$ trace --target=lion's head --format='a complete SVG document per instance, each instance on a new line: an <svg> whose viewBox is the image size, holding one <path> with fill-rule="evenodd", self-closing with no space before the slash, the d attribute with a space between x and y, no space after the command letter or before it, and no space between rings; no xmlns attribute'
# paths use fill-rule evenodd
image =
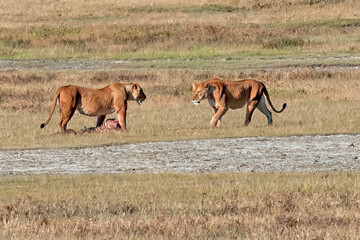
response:
<svg viewBox="0 0 360 240"><path fill-rule="evenodd" d="M131 92L132 97L140 106L142 103L146 98L146 96L139 84L140 83L132 83Z"/></svg>
<svg viewBox="0 0 360 240"><path fill-rule="evenodd" d="M193 83L193 94L192 101L194 105L198 105L202 100L207 98L208 95L209 85L210 84L202 83L199 84Z"/></svg>

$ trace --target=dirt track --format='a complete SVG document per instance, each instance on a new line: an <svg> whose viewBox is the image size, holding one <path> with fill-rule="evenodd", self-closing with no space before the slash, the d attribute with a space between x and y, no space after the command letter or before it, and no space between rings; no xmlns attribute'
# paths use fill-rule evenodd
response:
<svg viewBox="0 0 360 240"><path fill-rule="evenodd" d="M0 71L12 71L17 70L26 71L30 70L55 71L83 71L100 70L104 71L115 70L122 70L150 69L154 67L175 69L173 68L185 68L189 67L194 68L192 62L186 62L192 66L173 60L139 60L134 61L128 60L71 60L67 61L59 60L0 60ZM336 57L310 58L284 58L273 60L275 59L256 59L256 65L251 64L242 66L235 61L234 69L245 71L255 71L261 69L265 71L275 72L282 71L296 71L302 68L310 68L317 71L336 71L357 70L359 69L359 65L358 61L360 57L352 56L354 57ZM226 59L217 59L216 61L208 60L201 60L203 65L199 68L202 69L205 65L212 68L219 66L219 62L224 62ZM288 65L289 61L293 62L293 65ZM226 66L232 68L230 63ZM220 64L221 68L225 67L221 64ZM268 66L264 68L259 66ZM164 65L164 61L167 63ZM252 60L247 60L251 62Z"/></svg>
<svg viewBox="0 0 360 240"><path fill-rule="evenodd" d="M91 174L137 172L149 172L153 173L168 172L188 173L211 172L299 172L322 171L360 171L360 135L328 135L330 136L277 137L263 138L265 137L250 138L216 139L167 142L152 142L103 147L78 149L30 150L10 150L0 151L0 174L6 175L13 174Z"/></svg>

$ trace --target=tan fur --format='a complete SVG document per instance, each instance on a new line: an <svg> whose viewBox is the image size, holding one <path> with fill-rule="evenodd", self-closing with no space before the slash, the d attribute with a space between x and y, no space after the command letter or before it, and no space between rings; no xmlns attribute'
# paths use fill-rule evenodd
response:
<svg viewBox="0 0 360 240"><path fill-rule="evenodd" d="M193 96L192 101L195 105L199 104L202 100L207 99L214 112L214 116L210 122L210 126L220 126L221 117L230 109L236 109L241 108L247 103L245 123L245 127L250 123L253 112L257 107L263 114L267 115L268 125L272 124L272 113L267 109L263 95L265 95L270 106L275 112L280 113L285 109L286 103L283 104L283 108L279 111L274 108L272 104L267 90L264 84L256 80L251 79L247 79L239 81L232 81L222 80L215 78L213 78L199 84L193 83Z"/></svg>
<svg viewBox="0 0 360 240"><path fill-rule="evenodd" d="M59 125L63 133L66 133L67 124L77 109L82 114L89 116L97 116L97 127L103 123L106 115L116 112L122 129L126 131L126 121L127 101L132 100L137 101L139 104L146 99L146 96L138 83L130 84L115 83L100 89L91 89L72 85L60 87L56 92L54 96L48 120L39 127L44 128L50 121L57 102L59 99L61 118Z"/></svg>

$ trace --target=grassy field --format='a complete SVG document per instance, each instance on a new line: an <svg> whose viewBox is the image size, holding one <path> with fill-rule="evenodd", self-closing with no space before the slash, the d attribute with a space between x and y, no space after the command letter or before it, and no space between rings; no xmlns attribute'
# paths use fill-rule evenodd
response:
<svg viewBox="0 0 360 240"><path fill-rule="evenodd" d="M310 66L325 64L358 64L359 60L352 57L360 52L358 1L316 0L256 1L201 1L195 3L191 1L136 1L123 2L111 1L65 1L18 1L0 3L0 58L5 59L29 60L34 59L110 59L131 60L124 70L112 71L70 71L42 70L36 71L8 70L0 72L1 82L0 96L1 126L2 148L67 147L77 142L82 146L136 141L267 135L354 133L360 132L356 115L359 98L356 93L358 77L358 71L337 69L314 71ZM118 81L140 81L149 97L142 109L130 104L129 117L130 134L111 134L100 142L91 140L88 136L71 137L74 141L64 141L63 136L52 136L56 131L56 116L48 128L41 132L36 128L46 117L53 92L62 85L75 84L96 88ZM254 77L266 83L277 106L287 101L289 107L283 114L275 116L275 125L271 128L264 127L263 116L255 115L253 124L247 129L241 127L244 113L240 111L227 113L223 130L209 130L207 124L211 116L210 111L203 106L195 109L189 102L192 81L203 81L212 75L233 80L246 77ZM76 115L69 126L76 129L94 125L94 120ZM281 67L269 73L263 71L268 67ZM280 68L290 65L294 67L285 71ZM12 9L3 4L12 4Z"/></svg>
<svg viewBox="0 0 360 240"><path fill-rule="evenodd" d="M97 59L101 58L140 59L177 58L192 59L200 58L256 56L331 55L351 55L358 53L360 48L359 33L359 2L352 0L295 0L221 1L217 0L201 1L164 1L160 0L150 1L122 1L110 0L105 2L100 0L88 1L57 1L45 0L36 2L28 0L20 1L11 0L0 2L0 56L11 59L54 58L68 59L79 58Z"/></svg>
<svg viewBox="0 0 360 240"><path fill-rule="evenodd" d="M1 177L0 182L0 237L4 239L167 239L320 239L357 239L360 226L359 204L360 174L352 173L274 174L225 174L191 175L167 174L151 175L109 175Z"/></svg>
<svg viewBox="0 0 360 240"><path fill-rule="evenodd" d="M0 112L0 121L1 137L0 148L40 148L79 147L147 141L179 140L207 138L255 136L281 136L311 134L319 134L360 133L360 127L358 123L360 100L358 93L360 72L356 70L340 71L333 72L315 70L311 68L303 68L295 71L267 72L252 72L252 74L211 72L180 70L156 70L145 72L128 73L91 71L71 72L12 72L0 73L0 80L2 88ZM47 119L51 101L55 91L59 86L59 81L63 84L76 84L93 88L104 86L112 82L131 82L138 81L143 87L148 98L141 107L134 102L130 102L128 113L128 133L123 132L102 134L60 135L58 124L60 118L56 111L51 121L46 128L40 130L40 124ZM212 111L207 102L195 107L191 102L191 83L202 81L214 75L221 78L234 80L249 76L262 80L267 85L274 105L279 109L285 101L289 105L283 113L273 115L274 125L268 128L266 117L258 111L254 112L253 120L248 127L244 127L245 109L229 111L224 117L222 127L218 129L212 129L208 126L212 116ZM67 126L72 129L79 130L85 125L89 127L95 125L96 118L86 116L76 113ZM117 116L113 114L108 118Z"/></svg>
<svg viewBox="0 0 360 240"><path fill-rule="evenodd" d="M1 148L77 147L130 142L222 137L352 133L360 133L360 127L358 123L359 101L358 93L360 38L359 2L350 0L286 0L273 2L269 0L249 1L154 1L150 4L146 1L39 1L27 1L0 2L0 59L30 61L34 59L69 60L122 60L124 67L116 70L57 70L56 66L48 69L7 69L0 72L0 126ZM47 117L53 94L58 87L68 84L80 85L92 88L102 87L114 82L140 82L149 97L141 108L131 102L128 114L129 133L99 135L57 136L59 115L55 113L49 125L41 131L38 127ZM274 104L279 107L286 101L288 106L284 113L274 116L274 127L266 127L266 118L256 112L249 127L243 128L244 110L230 111L225 115L223 129L209 129L208 124L212 115L211 110L205 103L196 108L190 103L192 83L203 81L214 76L234 80L250 77L263 81L269 89ZM94 126L95 119L75 114L68 127L78 130L85 126Z"/></svg>
<svg viewBox="0 0 360 240"><path fill-rule="evenodd" d="M54 66L46 69L6 67L0 71L0 149L84 147L146 141L159 141L254 136L278 136L320 134L360 133L359 115L360 109L359 81L360 25L360 2L353 0L262 0L194 1L182 0L126 1L106 0L79 1L21 0L0 1L0 59L25 62L36 60L54 60ZM357 239L360 230L359 201L359 173L340 173L198 174L184 175L167 173L159 174L59 176L0 176L0 239L112 239L121 237L125 239L222 239L238 238L261 239ZM128 133L85 134L67 135L58 134L59 115L55 112L52 120L45 129L40 130L40 124L46 120L54 92L62 85L72 84L95 88L102 87L114 82L139 82L149 98L140 107L132 101L128 110ZM251 77L260 80L266 84L274 105L279 109L285 101L289 105L282 114L273 114L274 125L268 128L266 118L259 111L255 112L251 124L246 128L242 126L245 118L245 110L229 111L223 118L222 129L208 128L213 113L206 102L196 107L191 103L191 87L193 82L200 82L214 76L225 79L234 80ZM80 61L120 60L124 63L116 70L97 69L93 70L57 69L57 61ZM76 130L95 125L95 119L76 113L67 127Z"/></svg>

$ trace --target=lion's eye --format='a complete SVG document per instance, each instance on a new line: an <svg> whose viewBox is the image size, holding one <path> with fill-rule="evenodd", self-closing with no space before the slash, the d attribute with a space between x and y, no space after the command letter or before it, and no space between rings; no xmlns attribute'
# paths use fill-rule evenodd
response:
<svg viewBox="0 0 360 240"><path fill-rule="evenodd" d="M202 92L198 91L197 94L200 94Z"/></svg>

